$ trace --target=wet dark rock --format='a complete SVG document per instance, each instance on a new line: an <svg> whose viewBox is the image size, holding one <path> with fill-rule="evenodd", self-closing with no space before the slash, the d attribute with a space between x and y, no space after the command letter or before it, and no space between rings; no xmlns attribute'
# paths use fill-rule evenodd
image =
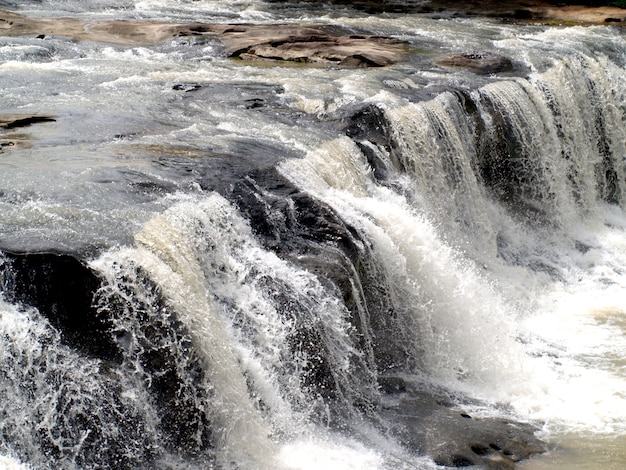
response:
<svg viewBox="0 0 626 470"><path fill-rule="evenodd" d="M355 142L366 157L373 171L374 176L380 183L388 177L389 173L392 169L388 167L388 160L387 156L393 153L397 147L392 136L390 124L384 115L384 111L373 105L358 110L345 119L346 125L343 132Z"/></svg>
<svg viewBox="0 0 626 470"><path fill-rule="evenodd" d="M195 91L201 88L201 85L195 84L186 85L184 84L177 84L172 87L173 90L189 92Z"/></svg>
<svg viewBox="0 0 626 470"><path fill-rule="evenodd" d="M545 444L533 435L539 429L531 424L521 423L499 418L472 417L456 405L445 404L450 398L444 391L422 390L409 384L399 385L403 379L395 377L382 379L387 383L392 379L396 392L386 386L385 390L390 392L383 401L381 414L390 424L390 432L397 437L406 448L420 455L428 455L439 465L446 467L462 467L473 466L489 470L513 470L516 463L547 450ZM454 397L453 401L463 403L463 397Z"/></svg>
<svg viewBox="0 0 626 470"><path fill-rule="evenodd" d="M503 56L487 52L468 52L468 53L449 55L438 59L433 63L440 66L450 68L459 68L471 71L478 74L486 75L513 71L514 67L513 63L510 59Z"/></svg>
<svg viewBox="0 0 626 470"><path fill-rule="evenodd" d="M201 361L195 353L186 328L177 318L176 312L169 308L159 290L141 270L137 269L134 275L135 282L128 282L122 275L116 279L114 285L103 284L94 297L94 305L100 315L110 320L113 326L107 334L122 352L121 367L134 373L144 382L159 416L159 429L162 434L162 444L171 452L185 457L206 455L212 444L212 437L209 417L211 392L207 383Z"/></svg>
<svg viewBox="0 0 626 470"><path fill-rule="evenodd" d="M338 217L330 207L298 189L278 173L274 167L250 173L247 177L234 186L232 193L229 197L239 206L241 213L248 218L255 234L261 243L281 257L317 275L321 282L341 295L352 316L350 320L356 331L354 340L359 351L367 352L372 346L365 341L368 336L362 333L372 327L361 320L358 307L368 301L355 298L354 284L375 285L367 279L368 273L356 267L366 263L362 241L357 232ZM282 286L278 286L271 292L276 292L274 300L280 304L280 310L298 325L295 335L291 340L295 353L310 358L308 370L303 371L303 383L314 393L334 402L341 396L352 401L352 405L373 409L377 393L376 388L367 372L375 369L374 358L365 354L361 357L348 358L353 362L355 380L362 370L363 387L356 387L363 392L363 396L345 397L346 393L335 380L335 376L328 361L330 354L319 336L319 325L312 324L305 314L311 307L297 304L293 297L281 297ZM372 301L372 316L376 313Z"/></svg>
<svg viewBox="0 0 626 470"><path fill-rule="evenodd" d="M407 391L406 383L403 379L399 377L387 376L383 376L379 378L379 384L383 392L387 394L392 394L403 393Z"/></svg>
<svg viewBox="0 0 626 470"><path fill-rule="evenodd" d="M248 109L253 109L257 108L264 107L264 100L260 98L252 98L254 99L249 99L245 100L246 105L244 106Z"/></svg>
<svg viewBox="0 0 626 470"><path fill-rule="evenodd" d="M111 361L119 362L120 356L116 345L108 337L107 331L109 326L105 320L99 317L92 305L93 297L100 284L100 280L96 274L77 258L68 254L45 253L3 253L4 263L2 267L3 294L11 301L21 303L38 309L62 335L62 340L71 347L89 355ZM98 342L92 339L99 338Z"/></svg>
<svg viewBox="0 0 626 470"><path fill-rule="evenodd" d="M584 254L590 251L593 247L590 245L586 243L576 240L575 243L575 247L579 252Z"/></svg>
<svg viewBox="0 0 626 470"><path fill-rule="evenodd" d="M514 19L525 20L530 20L534 18L536 18L537 14L531 10L525 9L516 9L513 14Z"/></svg>
<svg viewBox="0 0 626 470"><path fill-rule="evenodd" d="M112 408L106 412L98 411L101 404L94 404L94 416L87 410L81 413L80 422L72 425L89 430L90 439L84 441L84 450L94 455L78 455L77 461L86 462L90 468L97 468L90 458L100 458L108 462L127 460L111 454L106 459L97 439L105 439L100 427L113 424L129 439L139 442L140 448L146 446L137 434L145 427L144 418L130 409L125 413L120 412L128 406L114 391L123 387L117 382L122 375L118 369L132 369L141 363L139 374L148 374L144 382L159 414L162 444L173 452L187 456L204 455L211 444L210 428L206 403L209 394L201 385L202 369L188 339L188 334L173 312L165 313L167 308L155 287L147 284L143 296L150 292L153 302L146 304L136 299L132 303L133 293L109 289L98 275L76 256L58 253L4 253L0 254L0 286L4 296L8 301L36 308L60 334L62 343L81 354L103 361L101 367L107 372L103 378L111 390L105 395ZM135 445L120 438L108 444L114 454L119 446ZM125 316L140 328L133 331L129 323L127 331L119 331ZM144 460L156 450L147 447L144 452L136 452L136 457ZM130 335L141 344L139 349L128 349ZM59 451L51 446L50 453ZM71 432L57 428L57 432ZM120 279L120 286L126 285Z"/></svg>
<svg viewBox="0 0 626 470"><path fill-rule="evenodd" d="M524 222L542 224L547 224L551 222L552 199L541 194L545 183L540 179L546 176L543 170L535 159L529 157L530 150L518 132L519 128L508 113L503 111L485 95L481 103L488 109L490 122L484 122L481 117L477 122L477 153L476 170L483 184L509 209L512 216Z"/></svg>
<svg viewBox="0 0 626 470"><path fill-rule="evenodd" d="M12 147L16 145L16 142L12 140L0 140L0 153L2 152L5 147Z"/></svg>

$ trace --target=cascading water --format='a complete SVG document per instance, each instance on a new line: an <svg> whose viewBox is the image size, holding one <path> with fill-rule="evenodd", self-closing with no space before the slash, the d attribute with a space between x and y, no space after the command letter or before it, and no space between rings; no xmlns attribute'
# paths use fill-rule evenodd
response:
<svg viewBox="0 0 626 470"><path fill-rule="evenodd" d="M283 11L263 2L110 1L102 11L93 3L63 2L65 11L92 19L111 16L177 21L256 22L315 23L323 12L345 26L399 37L411 45L456 51L462 46L510 55L517 66L510 73L483 75L439 68L420 56L380 70L241 65L226 58L214 39L178 37L157 46L116 47L70 42L62 38L10 38L0 49L0 72L13 74L14 80L1 79L10 112L38 106L56 119L38 141L13 131L0 149L0 241L2 246L0 296L0 464L13 468L422 469L473 464L498 469L547 448L548 454L521 465L531 468L622 468L626 457L620 446L626 435L626 306L626 238L625 43L620 32L607 27L556 29L468 20L436 20L418 15L379 16L298 6ZM55 11L51 1L25 5L26 13L43 16ZM587 446L591 455L601 446L607 454L584 457L569 448ZM69 90L60 77L73 76L76 88ZM98 109L96 126L83 122Z"/></svg>

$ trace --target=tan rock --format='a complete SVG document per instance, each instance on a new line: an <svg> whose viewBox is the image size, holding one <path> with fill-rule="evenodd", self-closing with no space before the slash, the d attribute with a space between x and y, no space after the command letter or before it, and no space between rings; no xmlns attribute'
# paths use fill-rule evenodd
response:
<svg viewBox="0 0 626 470"><path fill-rule="evenodd" d="M304 27L281 25L271 26L242 26L222 32L221 38L231 56L247 60L276 60L312 63L370 66L386 66L402 60L406 52L405 43L395 39L376 36L344 35L337 33L335 27Z"/></svg>
<svg viewBox="0 0 626 470"><path fill-rule="evenodd" d="M550 7L545 9L545 18L550 20L557 21L580 23L598 24L615 23L624 22L626 19L626 10L614 7L596 7L574 6L564 6L562 7Z"/></svg>
<svg viewBox="0 0 626 470"><path fill-rule="evenodd" d="M0 10L0 33L13 36L42 35L55 35L67 37L78 40L88 40L118 45L146 45L161 42L182 32L194 25L187 25L141 21L123 21L117 20L87 21L71 18L57 18L53 19L41 18L31 18L4 10Z"/></svg>

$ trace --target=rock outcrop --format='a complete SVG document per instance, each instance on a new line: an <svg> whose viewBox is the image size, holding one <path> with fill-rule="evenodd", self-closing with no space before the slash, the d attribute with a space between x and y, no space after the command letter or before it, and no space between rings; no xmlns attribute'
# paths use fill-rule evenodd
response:
<svg viewBox="0 0 626 470"><path fill-rule="evenodd" d="M89 399L98 400L93 410L80 408L84 396L72 396L63 420L53 429L65 438L82 430L81 448L83 452L73 456L82 468L104 468L103 462L113 462L120 468L141 468L160 454L149 431L155 418L132 407L133 401L116 395L128 385L123 376L131 370L145 386L145 391L158 415L157 427L161 436L160 445L185 457L207 454L211 444L207 390L201 387L202 368L196 356L189 354L188 332L163 301L157 288L151 285L145 287L151 301L147 303L137 298L133 290L119 291L112 287L78 255L62 253L14 253L0 250L0 287L5 299L20 306L24 310L35 308L59 334L61 343L84 356L97 360L101 371L100 380L107 384L107 391L95 391ZM67 457L68 449L57 449L42 425L41 446L50 448L58 461ZM68 386L59 386L59 394L78 388L75 377L67 377ZM136 330L120 330L128 321L137 326ZM109 435L111 425L126 438ZM55 373L42 367L41 373ZM109 406L102 407L102 401L110 401Z"/></svg>
<svg viewBox="0 0 626 470"><path fill-rule="evenodd" d="M287 61L291 62L349 66L386 66L402 60L405 54L405 44L400 40L372 35L355 35L346 30L332 26L320 26L310 27L287 25L230 25L197 23L189 24L164 23L145 21L131 21L109 20L90 22L72 18L49 19L43 18L31 18L11 12L0 10L0 34L16 36L35 36L44 38L49 35L57 35L79 40L87 40L125 46L133 46L154 44L176 36L207 36L214 37L223 43L229 57L250 61Z"/></svg>
<svg viewBox="0 0 626 470"><path fill-rule="evenodd" d="M303 63L336 64L350 66L385 66L397 62L403 58L405 51L405 44L396 39L369 35L352 35L333 27L267 26L244 26L230 27L220 32L220 36L231 57L237 57L244 60L270 60L293 61Z"/></svg>
<svg viewBox="0 0 626 470"><path fill-rule="evenodd" d="M622 24L626 18L626 9L610 6L611 2L577 1L566 2L543 0L524 0L492 1L470 0L466 1L452 0L428 0L424 1L390 0L307 0L312 3L320 2L351 6L357 9L372 13L411 13L424 14L436 17L482 16L522 21L537 21L552 24ZM268 0L274 2L281 2L281 0Z"/></svg>

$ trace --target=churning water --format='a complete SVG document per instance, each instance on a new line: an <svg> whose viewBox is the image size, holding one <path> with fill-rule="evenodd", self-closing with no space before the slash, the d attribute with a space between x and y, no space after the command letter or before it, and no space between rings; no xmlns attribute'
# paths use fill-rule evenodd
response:
<svg viewBox="0 0 626 470"><path fill-rule="evenodd" d="M446 395L474 417L502 417L535 424L551 450L523 464L523 468L622 469L626 464L626 45L621 30L608 27L547 28L462 19L437 20L417 15L368 15L347 9L244 1L123 0L89 1L20 1L19 12L34 17L116 18L183 22L332 24L406 40L411 51L407 61L381 70L245 64L226 58L220 42L210 37L177 37L152 46L119 46L70 40L61 36L0 38L0 82L2 113L52 115L56 121L2 131L0 161L0 245L4 252L0 306L0 464L8 468L59 468L436 469L435 462L391 436L378 410L388 397L381 384L391 377ZM33 306L11 292L18 283L37 282L38 276L20 277L15 259L23 253L74 253L99 282L92 290L91 307L104 326L89 342L106 344L102 350L71 341L70 324L54 322L59 305ZM504 75L479 75L432 65L439 56L470 51L502 54L515 62L515 72Z"/></svg>

